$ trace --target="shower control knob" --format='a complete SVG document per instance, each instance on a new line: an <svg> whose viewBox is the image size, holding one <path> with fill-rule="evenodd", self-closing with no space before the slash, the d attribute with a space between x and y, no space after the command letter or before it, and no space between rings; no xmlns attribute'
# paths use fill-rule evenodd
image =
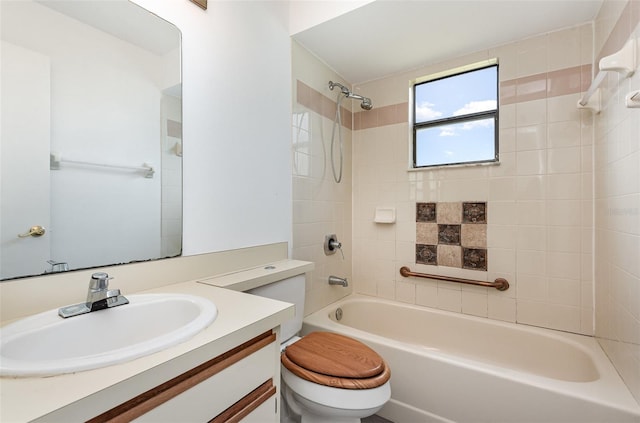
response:
<svg viewBox="0 0 640 423"><path fill-rule="evenodd" d="M338 239L337 240L337 235L333 234L325 235L324 248L325 255L330 255L335 254L336 250L340 249L340 251L342 246Z"/></svg>

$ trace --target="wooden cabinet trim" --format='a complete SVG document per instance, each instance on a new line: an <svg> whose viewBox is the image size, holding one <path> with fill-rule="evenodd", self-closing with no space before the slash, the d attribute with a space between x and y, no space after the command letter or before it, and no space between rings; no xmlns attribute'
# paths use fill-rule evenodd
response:
<svg viewBox="0 0 640 423"><path fill-rule="evenodd" d="M89 420L88 423L121 423L128 422L144 414L174 397L234 364L276 340L276 334L268 331L194 368L111 409Z"/></svg>
<svg viewBox="0 0 640 423"><path fill-rule="evenodd" d="M273 384L273 380L270 379L217 416L208 423L236 423L240 421L249 414L266 401L276 393L276 388Z"/></svg>

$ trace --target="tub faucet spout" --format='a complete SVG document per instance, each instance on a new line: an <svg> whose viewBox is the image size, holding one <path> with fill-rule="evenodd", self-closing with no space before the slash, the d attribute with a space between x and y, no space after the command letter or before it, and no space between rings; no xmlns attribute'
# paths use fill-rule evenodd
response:
<svg viewBox="0 0 640 423"><path fill-rule="evenodd" d="M342 278L335 276L331 275L330 277L329 275L328 281L329 285L339 285L344 287L348 287L348 283L347 278Z"/></svg>

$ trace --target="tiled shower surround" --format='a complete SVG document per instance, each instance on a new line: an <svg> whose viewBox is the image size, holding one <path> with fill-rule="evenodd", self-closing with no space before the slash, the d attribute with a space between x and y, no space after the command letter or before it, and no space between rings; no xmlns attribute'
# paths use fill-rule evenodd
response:
<svg viewBox="0 0 640 423"><path fill-rule="evenodd" d="M592 112L576 109L576 103L591 81L592 25L580 26L534 37L353 87L360 93L373 99L373 113L356 111L353 121L354 281L357 292L478 316L593 335L592 168ZM499 115L499 164L409 170L411 143L409 116L409 80L493 57L498 58L500 90ZM461 204L465 202L486 203L488 211L483 226L486 232L486 245L470 247L466 266L463 252L452 251L451 244L421 242L422 231L418 230L416 203ZM446 282L402 277L397 270L407 265L412 271L472 279L506 278L512 287L504 292ZM370 222L375 206L396 207L398 220L393 227L383 227ZM418 252L416 245L437 245L435 255L432 246ZM421 257L433 260L434 254L438 265L426 264ZM455 250L464 250L460 222L460 244ZM454 227L444 229L455 236Z"/></svg>
<svg viewBox="0 0 640 423"><path fill-rule="evenodd" d="M462 313L591 335L596 334L636 398L640 400L640 310L640 243L639 110L623 108L620 100L631 88L640 89L640 72L624 81L613 71L604 84L603 110L598 116L575 105L592 80L591 64L620 48L630 36L639 36L640 1L606 1L594 24L587 24L522 40L355 86L353 91L371 98L375 109L355 112L347 127L348 183L337 185L325 177L323 184L314 184L317 179L294 174L294 201L296 209L313 210L317 204L333 210L343 228L348 219L353 233L340 235L348 251L344 264L352 268L354 292ZM410 171L409 80L493 57L498 57L500 85L499 165L436 168ZM487 271L416 263L416 245L423 234L418 230L417 203L487 203L486 239ZM294 46L294 86L302 84L315 99L303 106L294 99L294 114L304 110L313 118L310 130L317 176L332 172L321 151L328 151L336 96L326 86L329 79L344 81L300 46ZM294 223L293 255L306 258L329 222L313 214ZM511 286L506 291L400 276L399 267L408 266L413 271L473 279L506 278ZM331 302L333 294L316 277L310 291L312 309ZM397 220L392 224L374 223L375 207L395 208ZM351 199L351 209L342 206L347 196ZM350 218L340 214L350 209ZM325 260L324 268L335 265Z"/></svg>
<svg viewBox="0 0 640 423"><path fill-rule="evenodd" d="M592 42L592 25L584 25L525 40L354 87L355 92L373 98L374 110L354 112L352 120L344 119L347 156L346 183L334 184L328 158L336 96L326 85L329 79L341 80L300 46L294 45L294 58L306 56L299 72L294 65L294 173L294 257L317 260L320 266L313 279L310 311L336 292L326 290L327 266L350 265L355 292L484 317L589 334L593 334L592 231L592 113L575 108L582 91L589 85ZM500 92L499 165L446 167L410 171L409 80L497 56L499 63ZM408 266L415 272L432 273L434 266L416 262L417 226L416 203L461 203L470 201L489 204L492 212L487 213L485 271L464 268L448 243L437 243L442 251L438 272L449 276L474 279L506 278L512 286L506 292L400 276L399 267ZM342 211L346 193L351 196L353 239L341 230L337 231L347 253L344 260L323 256L320 243L324 235L318 228L346 227L345 222L331 222L331 216L309 218L330 207ZM373 222L376 207L395 207L397 219L393 225ZM296 164L310 163L307 177ZM342 102L348 114L349 102ZM310 214L296 213L318 209ZM310 122L306 127L296 122Z"/></svg>
<svg viewBox="0 0 640 423"><path fill-rule="evenodd" d="M483 202L457 202L453 203L416 203L416 263L421 264L486 271L488 262L487 249L487 232L486 228L487 204Z"/></svg>
<svg viewBox="0 0 640 423"><path fill-rule="evenodd" d="M640 109L629 109L622 106L622 99L631 89L640 89L640 73L637 69L631 78L622 79L614 72L609 73L601 88L603 95L601 112L595 116L594 159L594 183L595 239L594 245L595 271L595 316L596 336L636 399L640 403L640 259L640 174ZM595 60L618 51L631 36L640 40L640 1L635 0L628 2L605 2L595 22Z"/></svg>

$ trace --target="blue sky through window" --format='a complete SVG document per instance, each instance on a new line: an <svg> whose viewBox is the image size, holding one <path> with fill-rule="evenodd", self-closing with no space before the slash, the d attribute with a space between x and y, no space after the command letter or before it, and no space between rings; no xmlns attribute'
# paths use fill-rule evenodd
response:
<svg viewBox="0 0 640 423"><path fill-rule="evenodd" d="M422 166L495 160L495 121L492 115L465 121L465 116L497 109L497 65L420 84L415 87L415 120L418 125L416 132L416 166ZM432 126L420 127L420 123L426 123L450 118L460 118L460 121L448 121Z"/></svg>

